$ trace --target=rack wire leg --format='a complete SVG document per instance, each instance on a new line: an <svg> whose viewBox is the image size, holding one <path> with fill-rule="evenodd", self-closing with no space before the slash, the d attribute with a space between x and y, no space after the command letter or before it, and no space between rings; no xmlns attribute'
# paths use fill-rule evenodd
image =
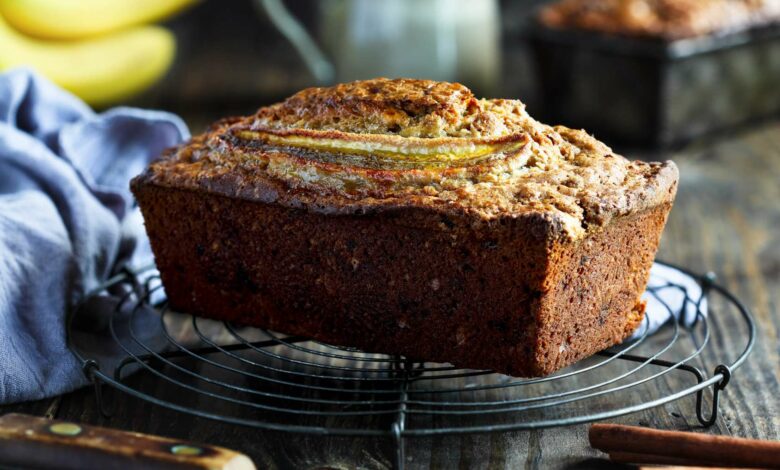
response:
<svg viewBox="0 0 780 470"><path fill-rule="evenodd" d="M397 369L402 382L399 395L399 406L396 419L391 428L396 450L395 455L394 468L397 470L403 470L405 466L405 444L403 434L405 427L408 395L409 375L414 371L414 362L408 359L398 356L395 361L394 364Z"/></svg>
<svg viewBox="0 0 780 470"><path fill-rule="evenodd" d="M403 470L405 462L405 446L404 439L401 433L401 428L400 424L396 422L397 423L393 423L392 429L396 452L395 453L394 469L399 470Z"/></svg>
<svg viewBox="0 0 780 470"><path fill-rule="evenodd" d="M87 378L94 386L96 406L103 418L108 420L113 415L112 411L107 409L103 395L103 384L99 378L94 373L95 370L100 368L96 361L92 360L86 360L82 369Z"/></svg>
<svg viewBox="0 0 780 470"><path fill-rule="evenodd" d="M726 366L722 364L716 367L715 374L719 374L724 377L714 385L712 403L712 409L709 418L704 418L703 405L703 390L698 390L696 399L697 407L697 417L700 423L706 427L712 426L716 421L718 417L719 403L719 397L720 393L730 381L731 373L730 369Z"/></svg>

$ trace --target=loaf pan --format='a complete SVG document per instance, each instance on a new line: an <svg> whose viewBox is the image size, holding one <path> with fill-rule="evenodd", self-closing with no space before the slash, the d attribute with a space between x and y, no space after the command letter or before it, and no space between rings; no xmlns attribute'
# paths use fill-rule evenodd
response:
<svg viewBox="0 0 780 470"><path fill-rule="evenodd" d="M664 146L689 140L695 137L780 113L780 25L774 24L728 34L677 40L636 39L585 32L551 29L536 23L531 26L529 38L535 58L542 107L530 110L548 121L588 129L601 139L635 145Z"/></svg>

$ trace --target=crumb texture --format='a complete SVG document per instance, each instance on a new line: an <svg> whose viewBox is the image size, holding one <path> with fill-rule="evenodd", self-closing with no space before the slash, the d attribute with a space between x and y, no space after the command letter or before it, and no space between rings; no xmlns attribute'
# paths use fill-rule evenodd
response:
<svg viewBox="0 0 780 470"><path fill-rule="evenodd" d="M780 0L561 0L542 9L540 19L544 24L554 27L580 29L616 34L673 39L736 31L758 25L780 21Z"/></svg>
<svg viewBox="0 0 780 470"><path fill-rule="evenodd" d="M408 79L375 79L301 91L283 102L259 109L254 115L217 122L208 132L171 151L136 180L135 184L151 183L162 186L204 190L226 196L271 203L323 213L371 213L401 207L415 207L469 217L479 222L530 215L544 221L551 236L579 239L592 230L605 226L611 219L673 200L678 174L674 163L649 163L629 161L583 131L545 125L531 118L520 100L478 99L462 84Z"/></svg>

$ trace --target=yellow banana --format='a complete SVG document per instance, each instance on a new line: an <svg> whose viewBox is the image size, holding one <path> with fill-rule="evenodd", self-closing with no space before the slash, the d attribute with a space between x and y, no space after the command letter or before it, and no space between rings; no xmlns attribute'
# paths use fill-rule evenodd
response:
<svg viewBox="0 0 780 470"><path fill-rule="evenodd" d="M0 0L0 14L16 29L26 34L47 39L73 39L102 34L114 30L156 21L166 17L192 4L198 0Z"/></svg>
<svg viewBox="0 0 780 470"><path fill-rule="evenodd" d="M47 41L30 38L20 34L6 23L0 15L0 70L23 65L30 66L59 85L80 97L90 104L99 107L118 102L145 89L162 77L171 65L175 52L175 39L168 30L155 26L141 26L94 38L76 41Z"/></svg>

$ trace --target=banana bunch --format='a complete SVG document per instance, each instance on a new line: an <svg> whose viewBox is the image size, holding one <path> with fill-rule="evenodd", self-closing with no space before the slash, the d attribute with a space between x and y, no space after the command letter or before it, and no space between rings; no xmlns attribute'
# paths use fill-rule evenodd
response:
<svg viewBox="0 0 780 470"><path fill-rule="evenodd" d="M93 106L100 107L119 102L144 90L161 78L169 68L175 55L175 39L169 31L161 27L146 24L166 17L192 4L197 0L0 0L0 71L17 66L30 66Z"/></svg>

